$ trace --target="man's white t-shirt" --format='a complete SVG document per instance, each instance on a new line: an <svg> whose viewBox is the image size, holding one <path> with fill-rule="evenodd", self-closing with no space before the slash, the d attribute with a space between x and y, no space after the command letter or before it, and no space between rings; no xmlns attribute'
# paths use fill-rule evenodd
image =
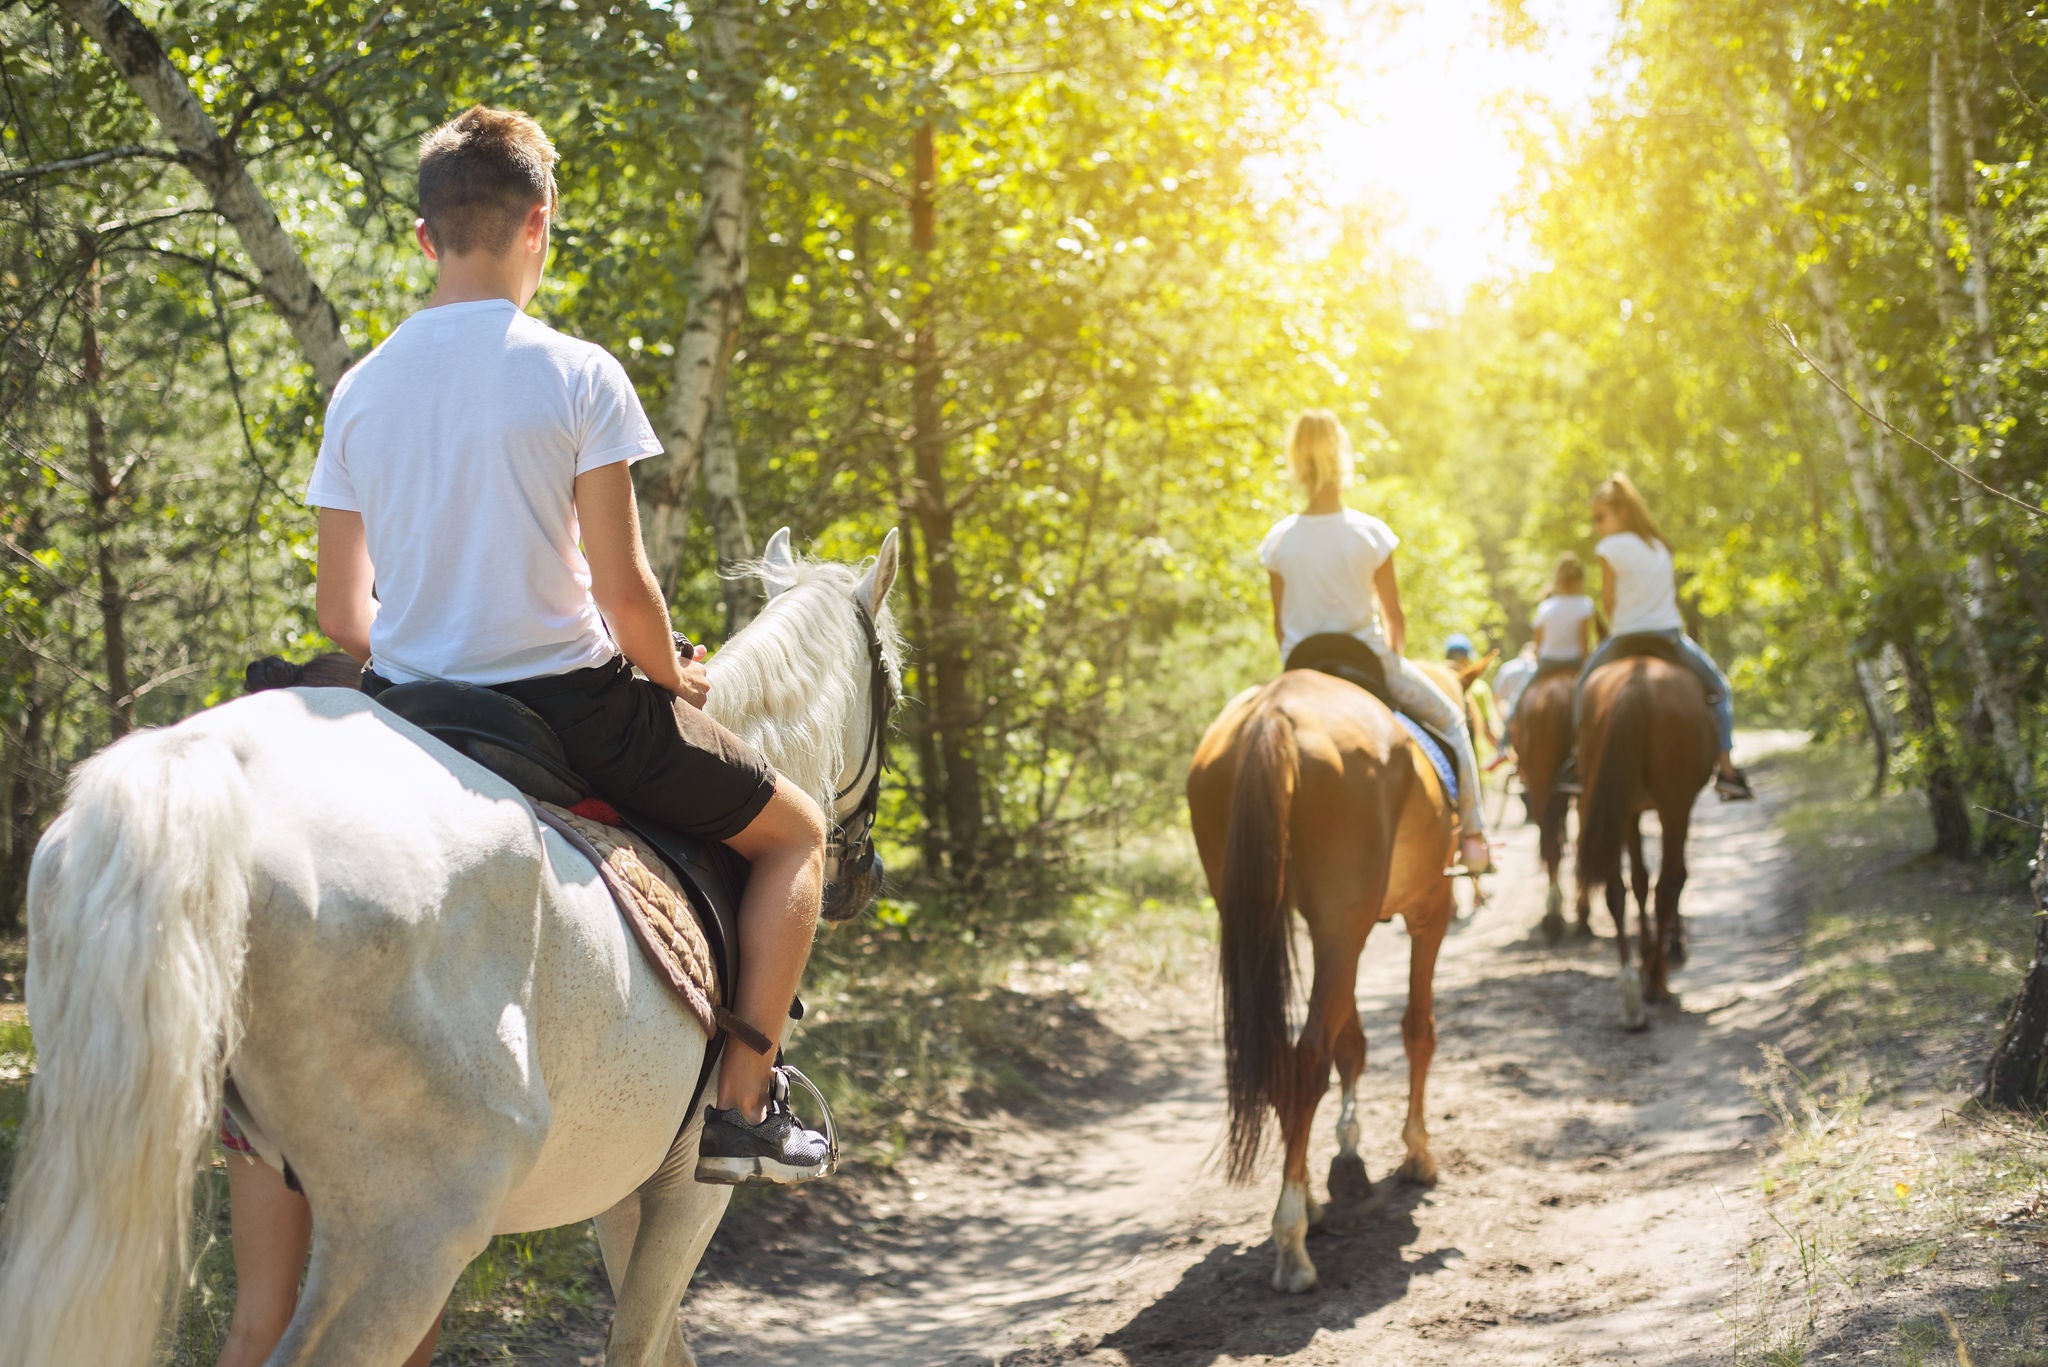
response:
<svg viewBox="0 0 2048 1367"><path fill-rule="evenodd" d="M594 602L573 499L575 477L604 465L641 460L662 449L621 364L601 347L560 334L503 299L448 304L416 313L341 379L333 394L306 502L362 514L379 605L371 630L372 668L395 683L438 678L486 685L562 673L606 662L618 651Z"/></svg>
<svg viewBox="0 0 2048 1367"><path fill-rule="evenodd" d="M1610 629L1613 635L1684 629L1678 604L1672 553L1662 542L1651 543L1636 533L1624 532L1608 536L1597 543L1596 552L1609 567L1614 586L1614 607Z"/></svg>
<svg viewBox="0 0 2048 1367"><path fill-rule="evenodd" d="M1389 649L1379 616L1374 576L1401 543L1393 531L1381 520L1350 509L1330 514L1296 514L1280 520L1265 537L1258 552L1261 565L1282 578L1281 621L1283 661L1304 639L1322 633L1347 633L1386 655Z"/></svg>
<svg viewBox="0 0 2048 1367"><path fill-rule="evenodd" d="M1593 619L1595 608L1590 595L1547 596L1538 606L1532 620L1537 633L1539 660L1564 660L1580 658L1584 653L1581 648L1581 625Z"/></svg>

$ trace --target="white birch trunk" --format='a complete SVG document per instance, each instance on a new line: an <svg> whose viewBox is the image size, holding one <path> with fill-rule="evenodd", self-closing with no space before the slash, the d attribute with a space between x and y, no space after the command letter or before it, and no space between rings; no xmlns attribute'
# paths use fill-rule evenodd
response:
<svg viewBox="0 0 2048 1367"><path fill-rule="evenodd" d="M702 210L696 233L684 322L675 350L672 384L663 416L668 457L659 482L650 492L647 530L650 561L665 584L673 586L687 529L689 500L707 456L707 438L725 385L745 308L748 227L747 174L751 151L753 102L759 83L754 46L754 21L751 0L733 2L695 17L705 43L704 77L708 92L703 108ZM739 509L736 457L733 468L718 477L733 493L727 512Z"/></svg>
<svg viewBox="0 0 2048 1367"><path fill-rule="evenodd" d="M181 162L206 190L216 212L232 226L257 272L262 292L287 325L322 389L329 392L354 360L334 310L310 272L298 248L233 147L227 143L182 73L172 64L152 32L119 0L57 0L58 7L94 39L123 79L148 108L182 154Z"/></svg>

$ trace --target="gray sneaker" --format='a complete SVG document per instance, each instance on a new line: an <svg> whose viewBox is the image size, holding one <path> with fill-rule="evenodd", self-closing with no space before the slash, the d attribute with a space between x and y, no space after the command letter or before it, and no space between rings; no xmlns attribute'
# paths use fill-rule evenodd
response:
<svg viewBox="0 0 2048 1367"><path fill-rule="evenodd" d="M839 1160L836 1131L823 1097L798 1069L780 1064L771 1071L770 1095L762 1122L750 1125L739 1110L707 1106L695 1176L698 1182L729 1185L797 1185L831 1174ZM825 1134L803 1127L788 1103L792 1077L811 1093L824 1113Z"/></svg>

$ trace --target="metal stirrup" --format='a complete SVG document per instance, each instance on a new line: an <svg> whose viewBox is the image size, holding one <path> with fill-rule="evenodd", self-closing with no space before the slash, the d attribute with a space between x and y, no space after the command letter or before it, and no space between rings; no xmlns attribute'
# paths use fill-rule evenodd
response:
<svg viewBox="0 0 2048 1367"><path fill-rule="evenodd" d="M817 1102L823 1120L828 1147L825 1175L830 1175L836 1171L840 1156L839 1143L834 1120L829 1104L821 1091L794 1065L783 1063L776 1065L774 1072L783 1082L783 1101L787 1102L787 1079L792 1078L803 1086Z"/></svg>

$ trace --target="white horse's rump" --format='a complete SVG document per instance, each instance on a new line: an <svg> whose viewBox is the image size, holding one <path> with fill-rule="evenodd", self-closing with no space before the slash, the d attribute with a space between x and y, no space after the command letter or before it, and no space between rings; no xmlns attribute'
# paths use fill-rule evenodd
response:
<svg viewBox="0 0 2048 1367"><path fill-rule="evenodd" d="M0 1367L145 1363L165 1287L181 1261L193 1168L216 1116L223 1061L229 1059L254 1148L273 1164L288 1157L315 1210L314 1252L306 1290L273 1364L397 1363L420 1338L462 1268L492 1234L596 1218L619 1305L607 1354L608 1367L688 1363L674 1312L730 1190L693 1183L695 1126L676 1139L706 1041L639 954L593 868L535 818L509 785L352 692L300 690L258 695L114 745L82 769L70 803L38 853L32 885L30 1009L40 1056L23 1153L0 1245ZM774 731L818 738L837 725L839 758L861 764L869 665L853 597L878 614L894 573L893 539L870 576L781 560L787 591L718 658L712 689L833 713L751 727L780 769ZM778 699L747 670L756 635L791 675L856 682ZM828 802L846 777L819 762L832 747L819 739L787 773ZM823 629L834 607L845 629Z"/></svg>

